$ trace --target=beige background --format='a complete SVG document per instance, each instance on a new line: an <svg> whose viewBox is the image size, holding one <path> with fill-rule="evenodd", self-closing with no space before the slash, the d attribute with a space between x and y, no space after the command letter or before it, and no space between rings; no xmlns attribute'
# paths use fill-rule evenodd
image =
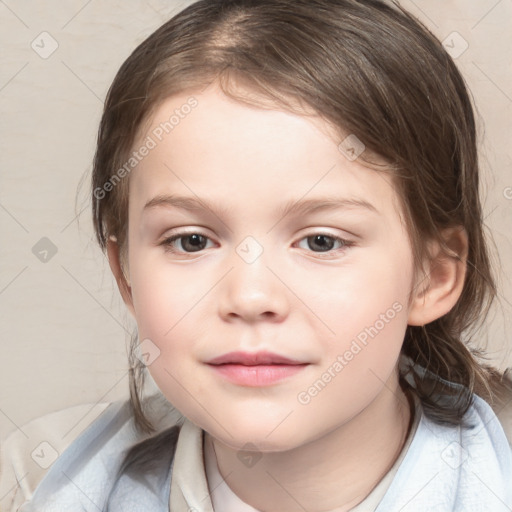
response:
<svg viewBox="0 0 512 512"><path fill-rule="evenodd" d="M116 71L134 47L188 2L156 0L66 1L0 0L2 63L0 74L1 141L0 208L0 308L0 334L2 353L0 364L0 439L36 416L77 404L107 402L128 396L127 367L125 341L133 326L121 302L106 261L93 240L88 192L95 137L103 100ZM497 264L502 307L496 308L479 341L484 345L488 337L491 360L501 368L511 366L512 266L511 216L512 212L511 133L512 95L511 77L512 27L512 0L402 0L402 4L421 19L457 53L469 46L456 60L468 82L477 105L485 186L484 197L486 220L496 242L501 265ZM32 251L37 242L40 251L51 247L42 238L47 237L58 252L48 252L46 262L40 261ZM44 55L53 45L59 44L53 54ZM79 182L83 187L76 197Z"/></svg>

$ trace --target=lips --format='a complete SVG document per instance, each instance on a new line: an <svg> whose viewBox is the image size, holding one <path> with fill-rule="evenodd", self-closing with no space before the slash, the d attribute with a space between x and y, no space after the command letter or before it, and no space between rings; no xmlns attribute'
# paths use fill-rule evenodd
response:
<svg viewBox="0 0 512 512"><path fill-rule="evenodd" d="M262 365L300 365L305 363L285 357L280 355L265 351L250 353L238 351L236 352L231 352L215 358L209 361L208 364L216 365L229 364L234 364L251 366Z"/></svg>
<svg viewBox="0 0 512 512"><path fill-rule="evenodd" d="M264 351L255 353L239 352L231 352L210 360L208 364L214 371L218 375L236 385L248 387L262 387L271 386L283 380L290 378L299 373L310 364L269 352Z"/></svg>

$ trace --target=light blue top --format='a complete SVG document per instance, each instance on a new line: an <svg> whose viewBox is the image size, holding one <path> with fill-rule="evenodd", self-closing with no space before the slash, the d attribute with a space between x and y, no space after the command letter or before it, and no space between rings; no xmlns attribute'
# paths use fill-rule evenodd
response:
<svg viewBox="0 0 512 512"><path fill-rule="evenodd" d="M36 489L30 502L21 507L20 512L170 512L213 512L212 502L209 497L202 452L202 430L181 415L166 402L156 397L154 410L165 412L159 423L165 426L164 431L171 425L178 424L180 428L173 459L173 444L168 451L160 450L151 471L122 477L112 494L111 506L107 509L106 503L125 450L144 438L136 432L128 402L116 402L110 405L69 447L58 459ZM422 410L418 426L408 450L376 512L510 512L512 508L512 451L500 422L491 407L478 396L473 395L474 401L465 417L471 427L439 425L428 418Z"/></svg>

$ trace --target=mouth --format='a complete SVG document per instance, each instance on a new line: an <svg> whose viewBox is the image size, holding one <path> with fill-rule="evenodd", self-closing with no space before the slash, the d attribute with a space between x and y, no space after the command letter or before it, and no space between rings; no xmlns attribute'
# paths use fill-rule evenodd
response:
<svg viewBox="0 0 512 512"><path fill-rule="evenodd" d="M255 353L239 352L231 352L208 361L207 364L218 374L224 378L238 385L252 387L268 386L297 374L310 364L269 352L259 352Z"/></svg>
<svg viewBox="0 0 512 512"><path fill-rule="evenodd" d="M220 356L208 361L208 364L214 365L227 364L234 364L251 366L256 365L272 365L276 364L289 365L296 365L305 364L303 362L285 357L271 352L263 351L252 353L239 351L235 352L231 352Z"/></svg>

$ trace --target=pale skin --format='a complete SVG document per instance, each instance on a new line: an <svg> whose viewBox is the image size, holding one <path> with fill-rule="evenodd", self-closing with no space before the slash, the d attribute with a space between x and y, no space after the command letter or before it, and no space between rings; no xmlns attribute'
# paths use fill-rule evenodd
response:
<svg viewBox="0 0 512 512"><path fill-rule="evenodd" d="M401 218L400 201L388 178L364 166L360 160L350 161L338 150L339 141L325 121L281 111L256 109L228 98L214 85L195 95L199 105L153 148L130 175L127 261L122 274L119 249L114 238L108 244L108 258L124 301L137 322L140 340L150 339L161 351L148 370L167 399L192 421L205 430L205 442L213 443L220 472L234 492L253 508L270 512L348 511L366 497L394 463L406 439L411 413L407 400L398 383L397 364L407 325L425 325L451 310L461 294L464 279L467 242L463 229L446 230L444 238L457 257L443 257L437 244L431 243L432 258L424 262L427 279L414 272L412 248ZM308 363L300 373L270 386L248 387L227 382L205 363L212 358L237 349L252 352L267 350ZM372 325L395 304L400 306L391 319L319 394L305 405L296 398L323 374L364 328ZM358 205L283 217L278 210L286 203L328 197L369 202L374 209ZM224 212L205 209L183 210L164 203L145 208L149 200L173 194L220 204ZM166 99L157 110L139 143L189 97L188 93ZM236 251L249 235L264 251L249 264ZM172 241L173 254L161 242L182 230L205 237L197 253L187 237ZM249 442L263 455L257 464L248 468L236 455ZM333 249L323 252L308 237L323 233ZM337 237L349 242L348 246L336 241Z"/></svg>

